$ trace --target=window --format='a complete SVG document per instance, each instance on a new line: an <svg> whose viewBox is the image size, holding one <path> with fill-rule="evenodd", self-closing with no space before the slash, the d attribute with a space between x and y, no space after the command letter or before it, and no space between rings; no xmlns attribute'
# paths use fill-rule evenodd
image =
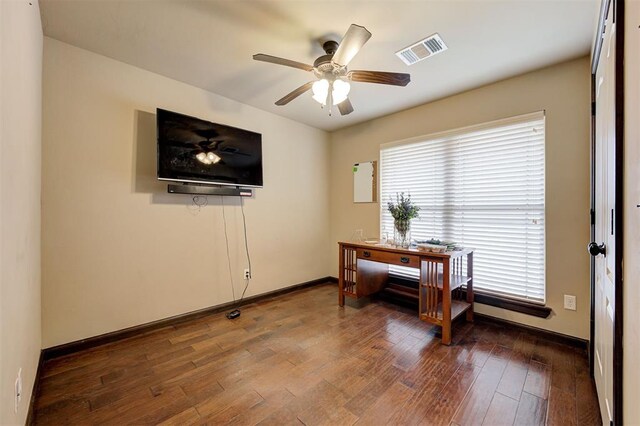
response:
<svg viewBox="0 0 640 426"><path fill-rule="evenodd" d="M413 201L421 207L420 217L412 221L412 239L417 240L434 238L455 242L466 247L474 247L474 290L483 293L545 304L545 243L544 164L545 120L541 112L413 140L384 144L381 149L381 232L393 235L393 220L387 209L387 202L399 192L409 193ZM391 266L391 273L418 278L417 270Z"/></svg>

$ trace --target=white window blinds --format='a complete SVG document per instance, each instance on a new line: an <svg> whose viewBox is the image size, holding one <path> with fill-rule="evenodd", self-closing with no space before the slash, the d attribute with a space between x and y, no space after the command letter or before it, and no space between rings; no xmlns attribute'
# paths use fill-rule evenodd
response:
<svg viewBox="0 0 640 426"><path fill-rule="evenodd" d="M393 220L387 209L387 202L399 192L409 193L413 201L421 207L420 217L412 221L412 240L421 240L433 238L455 242L466 247L474 247L474 290L482 292L540 303L545 303L545 216L544 165L545 121L541 112L416 140L383 145L381 149L381 229L383 233L393 234ZM391 273L417 277L417 270L391 266Z"/></svg>

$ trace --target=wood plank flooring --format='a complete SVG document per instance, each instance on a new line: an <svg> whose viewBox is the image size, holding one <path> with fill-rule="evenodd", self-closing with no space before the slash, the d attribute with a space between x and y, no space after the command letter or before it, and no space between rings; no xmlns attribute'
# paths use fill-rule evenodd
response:
<svg viewBox="0 0 640 426"><path fill-rule="evenodd" d="M328 284L281 296L275 299L243 307L241 318L231 321L217 314L45 362L35 408L35 423L43 425L76 424L142 425L147 424L179 425L194 424L275 425L294 424L425 425L599 425L600 416L593 383L588 374L586 354L581 350L546 341L530 334L495 325L457 322L452 346L442 346L435 327L418 320L414 311L381 302L370 303L361 308L337 306L337 286Z"/></svg>

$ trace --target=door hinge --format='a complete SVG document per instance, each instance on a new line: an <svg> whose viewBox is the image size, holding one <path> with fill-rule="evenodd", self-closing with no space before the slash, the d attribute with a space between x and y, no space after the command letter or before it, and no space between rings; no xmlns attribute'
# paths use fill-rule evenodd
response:
<svg viewBox="0 0 640 426"><path fill-rule="evenodd" d="M591 106L591 112L592 116L595 116L596 114L596 102L594 101L592 101Z"/></svg>

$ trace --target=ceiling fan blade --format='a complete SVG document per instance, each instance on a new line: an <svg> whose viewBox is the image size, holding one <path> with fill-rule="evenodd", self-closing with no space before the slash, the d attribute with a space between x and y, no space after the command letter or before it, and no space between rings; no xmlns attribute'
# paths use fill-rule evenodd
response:
<svg viewBox="0 0 640 426"><path fill-rule="evenodd" d="M352 81L359 82L383 84L401 86L406 86L410 81L410 74L404 73L383 72L377 71L354 70L347 73L347 77Z"/></svg>
<svg viewBox="0 0 640 426"><path fill-rule="evenodd" d="M338 65L345 66L353 59L362 47L369 39L371 37L371 33L364 27L352 23L351 25L345 34L337 50L333 56L332 61Z"/></svg>
<svg viewBox="0 0 640 426"><path fill-rule="evenodd" d="M274 56L263 54L255 54L252 59L259 61L267 62L275 64L287 66L300 69L307 71L313 71L313 66L299 62L286 59Z"/></svg>
<svg viewBox="0 0 640 426"><path fill-rule="evenodd" d="M281 106L285 105L299 96L312 88L313 82L308 82L289 93L282 98L275 102L276 105Z"/></svg>
<svg viewBox="0 0 640 426"><path fill-rule="evenodd" d="M349 99L348 98L339 104L338 103L338 108L342 116L347 115L354 111L353 107Z"/></svg>

